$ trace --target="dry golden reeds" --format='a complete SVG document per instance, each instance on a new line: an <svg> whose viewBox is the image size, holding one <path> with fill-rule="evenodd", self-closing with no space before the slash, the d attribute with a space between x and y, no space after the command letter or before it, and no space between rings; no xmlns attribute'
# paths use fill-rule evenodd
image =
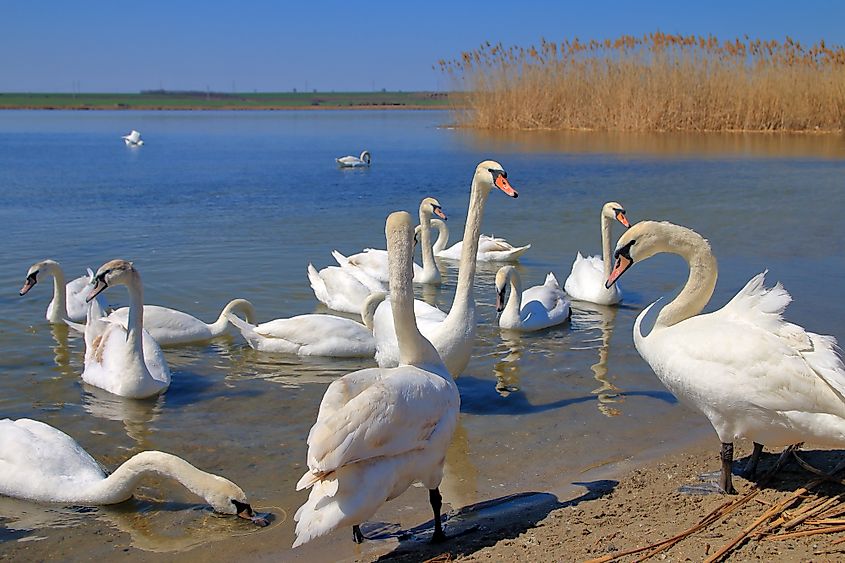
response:
<svg viewBox="0 0 845 563"><path fill-rule="evenodd" d="M451 61L440 61L439 67L456 81L458 87L467 90L466 100L471 109L465 118L465 125L482 128L507 129L564 129L692 131L842 131L845 127L845 47L828 47L823 40L808 48L788 37L784 41L752 39L720 40L713 36L682 36L657 32L642 37L624 36L614 39L582 41L576 38L558 43L542 40L538 46L512 47L488 43Z"/></svg>

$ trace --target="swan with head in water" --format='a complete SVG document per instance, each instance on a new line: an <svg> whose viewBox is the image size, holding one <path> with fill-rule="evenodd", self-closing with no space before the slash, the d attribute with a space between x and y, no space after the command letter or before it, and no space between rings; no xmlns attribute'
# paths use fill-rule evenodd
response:
<svg viewBox="0 0 845 563"><path fill-rule="evenodd" d="M495 278L496 294L496 308L499 313L499 326L504 329L524 331L536 331L563 323L570 318L570 304L552 272L548 274L543 285L532 286L522 292L520 275L514 266L503 266L497 273ZM505 294L509 281L511 290L506 303Z"/></svg>
<svg viewBox="0 0 845 563"><path fill-rule="evenodd" d="M28 270L25 282L19 293L22 296L28 293L38 282L38 276L52 275L53 279L53 298L47 307L46 318L49 322L59 324L67 320L78 322L85 320L88 307L85 300L93 278L93 273L89 268L88 275L79 277L66 284L63 269L55 260L46 259L32 265ZM98 296L98 302L102 308L106 308L106 301Z"/></svg>
<svg viewBox="0 0 845 563"><path fill-rule="evenodd" d="M636 319L633 331L635 347L661 381L675 396L700 411L709 419L722 443L719 491L735 493L731 478L734 440L743 437L754 441L754 450L747 472L753 473L763 446L784 446L806 441L821 445L845 447L845 370L833 337L815 334L784 320L781 316L792 298L779 283L772 288L764 287L764 272L754 277L721 309L705 314L700 314L713 293L717 278L717 264L707 241L690 229L666 222L647 221L636 224L623 234L616 246L614 267L606 283L609 287L632 265L660 253L672 253L681 256L689 264L689 277L681 293L660 311L649 335L642 335L641 322L655 304L649 305Z"/></svg>
<svg viewBox="0 0 845 563"><path fill-rule="evenodd" d="M334 159L340 168L358 167L368 167L371 163L371 156L369 151L364 150L359 157L351 156L346 156Z"/></svg>
<svg viewBox="0 0 845 563"><path fill-rule="evenodd" d="M88 320L84 330L86 346L82 378L85 382L120 396L137 399L147 398L163 392L168 388L171 378L169 368L160 347L143 327L143 289L140 275L130 262L123 260L113 260L100 267L95 276L96 284L87 298L89 302L111 285L125 285L131 298L126 326L117 321L103 316L94 303L89 310Z"/></svg>
<svg viewBox="0 0 845 563"><path fill-rule="evenodd" d="M431 223L432 215L436 215L445 221L446 217L438 200L428 196L422 200L419 209L420 224L418 228L421 246L423 267L414 263L414 283L439 285L441 281L440 273L435 262L431 240ZM346 257L336 251L331 252L340 265L359 269L369 276L383 283L388 281L388 258L386 250L367 248L362 252Z"/></svg>
<svg viewBox="0 0 845 563"><path fill-rule="evenodd" d="M468 212L463 241L470 241L463 246L455 296L450 311L444 318L439 310L419 301L417 320L421 333L434 345L453 377L457 377L465 368L470 358L476 330L476 315L473 291L480 227L485 204L491 190L495 187L511 197L516 198L518 194L508 181L507 174L499 163L489 160L480 163L476 168L472 180ZM377 350L376 359L381 367L396 366L400 358L389 298L377 308L373 321Z"/></svg>
<svg viewBox="0 0 845 563"><path fill-rule="evenodd" d="M78 443L65 433L45 423L28 419L2 419L0 423L0 494L33 501L83 505L110 505L128 500L145 476L155 474L174 479L205 500L219 513L236 515L263 526L267 525L267 520L256 515L247 500L245 493L236 485L225 478L202 471L175 455L157 451L146 451L136 454L107 476L101 467Z"/></svg>
<svg viewBox="0 0 845 563"><path fill-rule="evenodd" d="M309 499L295 512L296 538L294 547L341 527L353 526L353 538L357 543L365 539L358 525L374 514L383 503L398 496L414 483L419 482L428 489L434 516L434 542L445 539L440 519L441 496L438 488L442 479L446 452L457 424L460 402L457 387L437 352L417 329L413 308L412 229L410 214L400 212L389 215L385 228L389 255L390 287L393 302L392 313L399 343L400 365L394 368L370 368L350 373L331 383L322 399L316 421L308 436L307 471L297 484L297 489L311 488Z"/></svg>
<svg viewBox="0 0 845 563"><path fill-rule="evenodd" d="M531 248L531 244L515 247L509 243L505 239L481 234L479 237L477 253L477 261L484 262L516 262L526 252ZM448 248L449 230L445 222L433 218L430 225L438 229L438 237L433 246L434 256L451 260L459 260L462 255L463 241L458 242Z"/></svg>
<svg viewBox="0 0 845 563"><path fill-rule="evenodd" d="M589 302L604 305L612 305L620 302L623 294L617 284L609 288L605 287L605 282L610 274L612 266L611 245L611 225L613 220L617 220L626 227L630 227L624 207L616 202L608 202L602 207L601 216L601 227L602 257L592 256L584 257L579 251L572 265L571 272L564 284L564 290L573 300Z"/></svg>

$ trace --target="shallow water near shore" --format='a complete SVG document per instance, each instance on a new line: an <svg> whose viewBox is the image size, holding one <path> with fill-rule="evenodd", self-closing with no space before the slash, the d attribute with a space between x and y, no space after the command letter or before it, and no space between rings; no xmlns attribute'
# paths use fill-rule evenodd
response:
<svg viewBox="0 0 845 563"><path fill-rule="evenodd" d="M709 309L720 307L754 275L767 268L769 285L780 280L795 298L786 316L813 331L845 338L845 305L839 295L845 281L842 211L845 207L845 141L841 136L635 135L477 132L446 127L452 116L441 111L201 112L118 112L0 111L0 232L4 241L0 275L0 417L44 420L69 434L110 471L133 454L150 448L169 451L241 485L256 508L274 513L275 521L266 529L218 516L179 486L151 479L130 502L108 509L42 505L0 497L0 557L39 559L175 553L188 557L248 552L259 557L320 559L355 556L346 529L291 553L294 511L307 496L293 487L305 469L305 439L326 386L337 377L374 362L280 356L251 351L238 336L165 350L174 378L168 393L150 402L121 399L81 383L83 339L72 331L48 324L43 316L53 291L45 278L23 298L17 294L31 263L49 257L61 262L69 280L115 257L133 260L143 279L146 302L175 307L212 322L229 299L243 296L254 303L261 321L321 310L304 273L309 260L318 268L332 264L331 249L348 254L366 247L384 248L384 218L394 209L415 212L423 196L436 196L449 217L452 241L461 240L471 177L476 163L489 157L502 163L520 198L491 193L481 231L532 246L519 267L525 287L538 283L552 270L563 285L577 251L600 253L599 209L606 200L622 201L631 220L659 219L687 225L708 238L719 261L720 279ZM495 323L494 266L481 265L475 282L480 324L472 361L457 382L463 399L460 423L448 455L442 496L452 509L527 490L559 494L576 482L589 481L594 470L652 451L669 449L707 432L706 420L674 401L634 350L630 330L638 311L659 297L673 295L688 273L680 258L661 256L633 268L621 279L626 302L619 308L575 305L571 323L531 335L503 334ZM424 490L412 488L372 518L407 530L431 519ZM417 293L448 311L456 285L456 263L441 262L445 285ZM366 149L374 156L370 170L339 170L332 159ZM126 148L119 137L133 128L143 132L145 146ZM123 287L104 294L114 307L129 302Z"/></svg>

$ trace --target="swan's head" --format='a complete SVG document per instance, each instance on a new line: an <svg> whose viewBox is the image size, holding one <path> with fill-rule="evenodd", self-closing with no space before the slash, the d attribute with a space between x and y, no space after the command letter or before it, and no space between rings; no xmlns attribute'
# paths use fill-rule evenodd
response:
<svg viewBox="0 0 845 563"><path fill-rule="evenodd" d="M662 252L672 251L678 242L689 237L693 237L706 243L702 237L690 229L672 224L668 222L642 221L632 226L619 238L614 255L614 267L605 285L609 289L620 276L636 262L644 260Z"/></svg>
<svg viewBox="0 0 845 563"><path fill-rule="evenodd" d="M22 296L26 294L37 282L37 277L40 272L45 271L49 271L59 266L55 261L47 259L33 264L28 270L24 285L22 287L19 293Z"/></svg>
<svg viewBox="0 0 845 563"><path fill-rule="evenodd" d="M137 280L138 273L131 262L125 260L117 259L108 262L104 264L99 268L94 277L94 287L86 298L86 302L89 302L107 288L114 285L128 285Z"/></svg>
<svg viewBox="0 0 845 563"><path fill-rule="evenodd" d="M490 191L494 186L502 191L507 195L514 198L518 197L518 193L510 184L507 178L507 174L500 163L491 160L487 160L480 163L475 170L474 180L480 181L480 185Z"/></svg>
<svg viewBox="0 0 845 563"><path fill-rule="evenodd" d="M203 496L216 512L224 514L231 514L251 521L257 525L262 526L266 526L270 523L266 518L256 514L249 503L245 494L242 489L230 481L222 477L214 475L210 475L213 479L214 485L203 492Z"/></svg>
<svg viewBox="0 0 845 563"><path fill-rule="evenodd" d="M360 160L364 162L368 165L370 165L371 161L371 156L369 151L365 150L361 153L360 158Z"/></svg>
<svg viewBox="0 0 845 563"><path fill-rule="evenodd" d="M604 204L602 211L602 216L612 220L616 220L626 227L630 227L630 224L626 216L626 211L620 203L613 201Z"/></svg>
<svg viewBox="0 0 845 563"><path fill-rule="evenodd" d="M496 293L496 312L502 312L505 306L505 294L508 281L515 272L515 266L509 265L501 268L497 271L495 279Z"/></svg>
<svg viewBox="0 0 845 563"><path fill-rule="evenodd" d="M425 197L420 204L420 213L426 215L430 218L435 215L443 220L447 220L447 216L443 211L441 205L437 199L430 197Z"/></svg>

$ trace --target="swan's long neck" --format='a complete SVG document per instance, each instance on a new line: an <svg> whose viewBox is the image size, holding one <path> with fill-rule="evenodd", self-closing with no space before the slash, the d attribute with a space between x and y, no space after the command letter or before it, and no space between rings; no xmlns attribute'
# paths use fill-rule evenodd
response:
<svg viewBox="0 0 845 563"><path fill-rule="evenodd" d="M438 220L433 222L434 226L438 229L438 237L433 245L433 253L437 254L443 251L447 247L449 236L449 230L447 225L444 221Z"/></svg>
<svg viewBox="0 0 845 563"><path fill-rule="evenodd" d="M482 218L489 190L480 185L478 178L474 177L473 179L462 247L457 286L453 303L445 322L452 323L470 319L474 314L475 305L473 293L473 287Z"/></svg>
<svg viewBox="0 0 845 563"><path fill-rule="evenodd" d="M611 221L602 211L601 218L601 228L602 250L602 255L604 271L604 280L608 279L611 273L613 265L612 256L612 250L611 246L612 242L611 229Z"/></svg>
<svg viewBox="0 0 845 563"><path fill-rule="evenodd" d="M437 269L434 257L434 253L431 241L431 215L421 207L419 211L419 216L421 228L421 249L422 255L423 271L429 276L433 275Z"/></svg>
<svg viewBox="0 0 845 563"><path fill-rule="evenodd" d="M664 252L679 254L689 264L689 275L685 286L676 298L661 310L656 320L655 327L669 327L700 313L712 296L718 276L717 263L706 240L692 230L674 225L660 224L666 232Z"/></svg>
<svg viewBox="0 0 845 563"><path fill-rule="evenodd" d="M520 313L522 296L521 280L518 274L515 270L512 270L508 276L510 287L510 294L508 297L505 308L502 312L502 317L507 318L518 318Z"/></svg>
<svg viewBox="0 0 845 563"><path fill-rule="evenodd" d="M137 353L139 358L143 358L142 340L144 303L143 298L143 285L139 274L136 271L133 278L127 285L130 301L127 326L127 341L133 350Z"/></svg>
<svg viewBox="0 0 845 563"><path fill-rule="evenodd" d="M257 316L253 305L248 300L242 299L232 299L224 308L215 322L208 326L214 336L219 336L225 331L229 324L227 314L238 311L245 316L247 322L254 325L257 324Z"/></svg>
<svg viewBox="0 0 845 563"><path fill-rule="evenodd" d="M66 279L60 266L56 263L48 263L45 268L53 277L53 298L49 321L53 323L62 323L64 319L68 317L66 298Z"/></svg>
<svg viewBox="0 0 845 563"><path fill-rule="evenodd" d="M145 451L135 455L117 468L111 475L79 493L81 497L78 502L94 504L111 504L121 502L130 498L142 479L149 474L155 474L174 479L194 493L208 500L212 493L220 489L222 478L210 474L198 469L186 461L174 455L157 451Z"/></svg>

